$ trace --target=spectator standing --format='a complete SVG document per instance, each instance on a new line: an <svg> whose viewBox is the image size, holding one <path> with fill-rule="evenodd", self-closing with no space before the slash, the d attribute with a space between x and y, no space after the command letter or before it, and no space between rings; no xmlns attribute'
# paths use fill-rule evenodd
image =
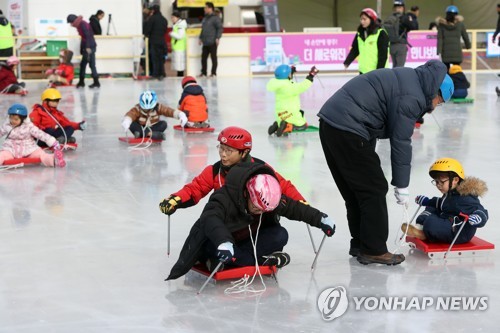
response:
<svg viewBox="0 0 500 333"><path fill-rule="evenodd" d="M210 54L212 65L211 73L210 77L216 77L217 73L217 49L222 33L222 23L220 17L214 13L214 4L211 2L206 2L204 10L205 12L205 16L202 21L202 29L199 38L199 45L202 45L201 67L202 66L200 77L207 77L207 65L208 55Z"/></svg>
<svg viewBox="0 0 500 333"><path fill-rule="evenodd" d="M96 13L95 15L91 15L89 19L89 22L95 36L96 35L102 35L102 29L99 21L103 19L105 15L104 11L103 11L99 9Z"/></svg>
<svg viewBox="0 0 500 333"><path fill-rule="evenodd" d="M94 82L88 88L99 88L100 84L98 79L98 75L95 60L96 62L95 54L97 45L94 36L94 34L90 25L88 22L84 21L82 16L77 16L73 14L69 14L67 18L67 22L70 23L72 27L76 28L81 38L80 51L82 58L80 64L79 81L76 87L79 88L85 86L84 79L85 81L85 75L87 64L89 64Z"/></svg>
<svg viewBox="0 0 500 333"><path fill-rule="evenodd" d="M495 32L492 38L493 43L494 43L497 36L500 32L500 3L498 4L497 5L497 12L498 16L497 25ZM498 40L498 44L500 47L500 37Z"/></svg>
<svg viewBox="0 0 500 333"><path fill-rule="evenodd" d="M393 4L393 14L386 19L383 25L389 36L390 44L390 53L393 65L393 68L400 67L404 67L406 61L408 44L407 35L409 31L418 29L418 22L414 21L412 16L405 14L405 5L403 0L395 0Z"/></svg>
<svg viewBox="0 0 500 333"><path fill-rule="evenodd" d="M173 29L170 33L171 38L172 58L172 69L177 71L177 77L183 77L185 68L186 47L187 39L186 31L187 25L186 21L180 17L180 13L178 11L174 11L172 14Z"/></svg>
<svg viewBox="0 0 500 333"><path fill-rule="evenodd" d="M441 56L441 60L447 67L449 69L451 64L461 65L463 59L461 38L463 38L466 49L471 49L471 44L465 26L463 22L464 20L463 16L459 15L459 11L457 7L453 5L451 5L446 8L446 18L439 17L435 20L438 26L437 54Z"/></svg>
<svg viewBox="0 0 500 333"><path fill-rule="evenodd" d="M360 24L358 28L358 31L353 41L351 49L344 63L346 70L352 62L358 57L359 73L363 74L379 68L383 68L386 67L388 58L389 38L387 32L383 29L380 26L377 13L372 8L366 8L361 11L360 18Z"/></svg>
<svg viewBox="0 0 500 333"><path fill-rule="evenodd" d="M410 19L414 22L414 26L415 26L413 30L419 30L419 28L418 17L420 12L418 6L412 6L410 11L407 15L412 18Z"/></svg>
<svg viewBox="0 0 500 333"><path fill-rule="evenodd" d="M8 19L4 16L2 11L0 9L0 57L8 57L13 56L13 48L14 44L13 33L13 29L11 24Z"/></svg>
<svg viewBox="0 0 500 333"><path fill-rule="evenodd" d="M152 76L161 81L166 75L164 65L167 52L167 45L165 39L165 34L167 33L168 25L167 19L161 14L159 5L153 5L151 8L152 12L151 16L146 20L144 31L144 35L149 38L149 47L152 63Z"/></svg>

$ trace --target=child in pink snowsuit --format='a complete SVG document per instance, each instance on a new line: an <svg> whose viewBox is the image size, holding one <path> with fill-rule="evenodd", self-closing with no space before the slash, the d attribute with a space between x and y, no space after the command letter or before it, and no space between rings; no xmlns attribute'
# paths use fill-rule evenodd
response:
<svg viewBox="0 0 500 333"><path fill-rule="evenodd" d="M0 166L6 161L17 158L40 158L43 165L52 167L57 166L63 168L66 164L63 158L63 154L60 146L56 139L36 127L27 117L27 108L21 104L14 104L8 110L9 120L0 127L0 137L7 136L0 152ZM45 142L50 147L54 147L54 154L48 154L38 147L33 137Z"/></svg>

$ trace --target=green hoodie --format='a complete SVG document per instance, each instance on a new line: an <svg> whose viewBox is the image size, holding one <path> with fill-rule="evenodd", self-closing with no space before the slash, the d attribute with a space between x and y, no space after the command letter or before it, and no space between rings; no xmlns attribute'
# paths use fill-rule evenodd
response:
<svg viewBox="0 0 500 333"><path fill-rule="evenodd" d="M299 83L294 82L288 79L280 79L272 78L267 85L267 90L276 94L276 101L275 105L276 119L278 125L284 120L296 126L302 126L307 122L300 112L300 94L304 92L312 85L312 81L306 79Z"/></svg>

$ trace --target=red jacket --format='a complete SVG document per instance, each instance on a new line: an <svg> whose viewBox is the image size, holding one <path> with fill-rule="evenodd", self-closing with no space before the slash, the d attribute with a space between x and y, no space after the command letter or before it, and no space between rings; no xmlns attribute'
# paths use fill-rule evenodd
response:
<svg viewBox="0 0 500 333"><path fill-rule="evenodd" d="M11 68L6 65L2 64L1 66L0 64L0 91L4 90L7 87L12 84L18 84L17 78Z"/></svg>
<svg viewBox="0 0 500 333"><path fill-rule="evenodd" d="M59 75L67 80L68 85L71 85L74 78L74 68L72 64L66 64L62 63L57 67L56 71L59 71L61 73Z"/></svg>
<svg viewBox="0 0 500 333"><path fill-rule="evenodd" d="M186 208L195 205L204 197L213 190L217 190L224 185L225 179L225 173L220 168L220 161L212 165L208 166L197 176L193 179L191 183L185 185L182 189L177 192L172 194L172 196L179 196L181 199L181 204L177 207L182 208ZM283 194L296 201L305 201L305 200L292 183L284 178L277 172L273 170L275 173L279 182ZM263 161L252 157L251 162L263 164L273 169Z"/></svg>
<svg viewBox="0 0 500 333"><path fill-rule="evenodd" d="M47 128L51 128L56 129L58 125L53 118L53 116L62 127L66 127L71 126L76 130L80 130L80 124L77 122L73 122L66 118L63 112L56 109L58 108L49 107L45 101L42 106L38 104L34 105L33 110L29 116L32 122L39 128L43 130Z"/></svg>

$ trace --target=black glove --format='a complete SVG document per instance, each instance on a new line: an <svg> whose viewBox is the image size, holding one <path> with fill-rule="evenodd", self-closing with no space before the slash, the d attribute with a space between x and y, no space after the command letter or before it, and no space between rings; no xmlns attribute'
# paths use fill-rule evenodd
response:
<svg viewBox="0 0 500 333"><path fill-rule="evenodd" d="M328 215L324 214L321 220L320 226L323 232L329 237L333 236L334 235L336 226L334 222Z"/></svg>
<svg viewBox="0 0 500 333"><path fill-rule="evenodd" d="M295 66L291 65L293 66L289 66L291 67L291 75L293 76L296 71L297 71Z"/></svg>
<svg viewBox="0 0 500 333"><path fill-rule="evenodd" d="M229 242L224 242L219 245L217 249L217 258L221 261L225 263L231 261L233 258L234 253L233 244Z"/></svg>
<svg viewBox="0 0 500 333"><path fill-rule="evenodd" d="M171 215L176 211L177 207L181 202L181 198L178 196L172 196L172 195L168 198L163 200L159 205L161 212L167 215Z"/></svg>
<svg viewBox="0 0 500 333"><path fill-rule="evenodd" d="M312 82L315 76L316 76L319 71L315 66L312 66L310 71L307 77L305 78L311 81Z"/></svg>

